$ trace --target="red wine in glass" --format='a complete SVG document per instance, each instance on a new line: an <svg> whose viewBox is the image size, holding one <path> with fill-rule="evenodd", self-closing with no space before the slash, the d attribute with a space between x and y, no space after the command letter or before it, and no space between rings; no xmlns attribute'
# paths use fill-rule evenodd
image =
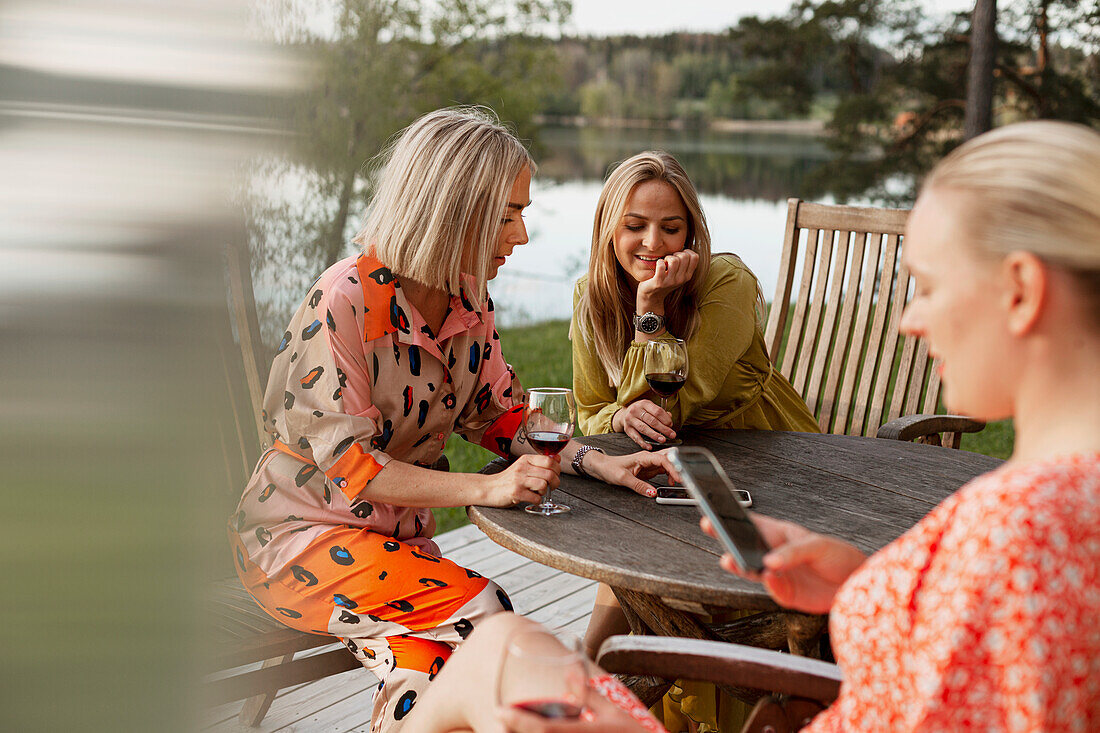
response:
<svg viewBox="0 0 1100 733"><path fill-rule="evenodd" d="M555 456L566 446L576 427L576 407L572 390L565 388L534 388L528 390L524 398L523 430L533 449L544 456ZM525 511L547 516L571 511L567 505L552 501L549 489L538 503L524 507Z"/></svg>
<svg viewBox="0 0 1100 733"><path fill-rule="evenodd" d="M688 355L685 341L678 339L663 339L646 342L643 366L646 380L650 387L660 398L660 407L667 411L667 401L684 385L688 372ZM680 438L673 438L659 443L659 445L668 446L681 444Z"/></svg>
<svg viewBox="0 0 1100 733"><path fill-rule="evenodd" d="M533 448L542 455L547 456L553 456L558 454L565 446L569 442L569 437L565 433L546 431L535 431L537 432L528 433L527 437Z"/></svg>
<svg viewBox="0 0 1100 733"><path fill-rule="evenodd" d="M547 719L560 720L572 720L579 719L583 711L583 707L566 700L544 699L519 702L512 705L514 708L535 714Z"/></svg>
<svg viewBox="0 0 1100 733"><path fill-rule="evenodd" d="M666 399L674 394L683 386L686 381L686 375L675 373L654 373L645 375L650 388Z"/></svg>

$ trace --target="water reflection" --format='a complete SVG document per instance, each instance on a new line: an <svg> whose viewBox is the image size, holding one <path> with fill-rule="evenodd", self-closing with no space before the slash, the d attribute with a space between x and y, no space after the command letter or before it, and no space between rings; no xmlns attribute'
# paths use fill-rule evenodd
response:
<svg viewBox="0 0 1100 733"><path fill-rule="evenodd" d="M645 149L663 149L675 155L703 194L718 194L740 200L784 201L790 196L807 196L802 186L808 175L833 158L822 139L810 136L767 133L726 134L712 131L630 130L598 128L549 128L542 129L539 141L544 153L540 158L540 176L559 182L574 180L602 180L615 163Z"/></svg>
<svg viewBox="0 0 1100 733"><path fill-rule="evenodd" d="M572 308L572 283L587 268L593 216L602 181L612 165L642 150L660 148L675 154L697 185L712 234L715 252L736 252L756 272L768 297L774 292L788 197L828 202L838 199L828 187L827 166L833 159L823 139L804 135L655 130L543 127L533 149L540 169L532 187L533 204L527 215L531 243L517 249L490 288L498 309L498 317L504 326L570 317ZM264 338L275 341L308 285L324 267L303 238L311 220L335 205L331 201L306 201L308 171L287 162L269 160L257 166L254 210L254 273ZM352 212L346 236L349 241L364 212ZM342 254L355 251L349 242Z"/></svg>

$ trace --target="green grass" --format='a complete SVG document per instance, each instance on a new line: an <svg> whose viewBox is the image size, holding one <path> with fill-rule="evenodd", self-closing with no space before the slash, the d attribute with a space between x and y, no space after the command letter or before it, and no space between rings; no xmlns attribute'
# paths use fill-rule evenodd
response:
<svg viewBox="0 0 1100 733"><path fill-rule="evenodd" d="M553 321L523 327L499 329L505 357L515 370L524 387L549 386L572 387L571 355L567 321ZM496 456L491 452L456 435L451 435L445 449L452 472L476 472ZM438 534L468 523L464 508L434 509Z"/></svg>
<svg viewBox="0 0 1100 733"><path fill-rule="evenodd" d="M569 322L555 321L521 327L500 329L502 346L505 356L516 371L524 387L546 386L572 386L571 348L567 336ZM1011 420L989 423L980 433L963 435L962 449L999 458L1007 458L1011 453L1014 436ZM491 452L468 442L456 435L452 435L445 449L452 472L475 472L496 456ZM464 508L434 509L438 534L468 523Z"/></svg>

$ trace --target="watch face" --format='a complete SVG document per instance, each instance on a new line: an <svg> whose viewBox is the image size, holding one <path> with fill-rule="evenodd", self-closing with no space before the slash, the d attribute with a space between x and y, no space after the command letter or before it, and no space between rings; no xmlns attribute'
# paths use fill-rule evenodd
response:
<svg viewBox="0 0 1100 733"><path fill-rule="evenodd" d="M637 327L642 333L651 334L656 332L662 326L662 318L652 313L647 313L639 318Z"/></svg>

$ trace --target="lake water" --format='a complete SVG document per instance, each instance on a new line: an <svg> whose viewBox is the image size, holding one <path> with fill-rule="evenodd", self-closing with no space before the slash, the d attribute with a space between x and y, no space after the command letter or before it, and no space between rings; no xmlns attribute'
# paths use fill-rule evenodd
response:
<svg viewBox="0 0 1100 733"><path fill-rule="evenodd" d="M489 287L504 326L571 317L573 282L587 269L595 207L606 171L617 162L645 149L663 149L677 156L697 186L711 233L713 252L736 252L759 277L766 297L771 298L776 285L788 197L802 195L807 175L831 157L822 140L814 137L770 134L728 134L676 131L544 128L535 155L541 169L532 184L532 204L526 215L530 243L517 249Z"/></svg>
<svg viewBox="0 0 1100 733"><path fill-rule="evenodd" d="M587 268L594 211L603 180L611 165L646 149L664 149L677 156L697 186L712 236L713 252L736 252L757 275L768 300L774 294L789 196L831 203L827 177L821 169L832 158L822 138L768 133L731 134L718 132L544 127L533 149L540 169L532 185L532 204L525 216L531 241L516 250L490 286L501 325L510 326L571 317L573 283ZM262 255L254 263L254 277L264 339L275 343L317 272L318 266L297 255L303 238L292 227L265 232L263 242L284 256ZM299 219L309 218L302 173L282 168L277 175L261 176L268 201ZM354 215L349 223L349 237L358 227L362 215Z"/></svg>

